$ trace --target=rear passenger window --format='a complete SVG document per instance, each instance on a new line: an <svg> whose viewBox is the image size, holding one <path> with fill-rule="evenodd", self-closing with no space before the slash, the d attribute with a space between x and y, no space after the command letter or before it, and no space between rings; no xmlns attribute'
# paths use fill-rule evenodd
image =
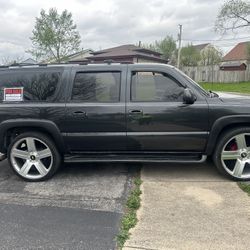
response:
<svg viewBox="0 0 250 250"><path fill-rule="evenodd" d="M23 87L24 91L24 101L54 101L56 97L59 86L58 86L60 82L61 78L61 72L56 72L38 71L36 72L20 71L18 72L10 72L6 73L4 72L0 74L0 92L1 100L3 100L4 93L4 88Z"/></svg>
<svg viewBox="0 0 250 250"><path fill-rule="evenodd" d="M72 101L81 102L118 102L120 98L119 99L120 93L120 85L121 79L120 81L121 76L120 72L82 72L76 74L73 86L72 93L72 98L71 96Z"/></svg>
<svg viewBox="0 0 250 250"><path fill-rule="evenodd" d="M184 88L171 76L164 73L152 72L132 72L131 93L131 100L136 102L175 102L182 101L182 96Z"/></svg>

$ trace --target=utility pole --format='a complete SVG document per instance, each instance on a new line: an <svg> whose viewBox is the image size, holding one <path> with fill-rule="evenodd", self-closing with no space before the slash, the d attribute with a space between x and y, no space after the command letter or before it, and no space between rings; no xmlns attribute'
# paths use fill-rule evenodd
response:
<svg viewBox="0 0 250 250"><path fill-rule="evenodd" d="M180 68L180 62L181 48L182 33L182 26L183 25L179 24L179 30L178 39L179 43L178 52L177 67L178 68Z"/></svg>

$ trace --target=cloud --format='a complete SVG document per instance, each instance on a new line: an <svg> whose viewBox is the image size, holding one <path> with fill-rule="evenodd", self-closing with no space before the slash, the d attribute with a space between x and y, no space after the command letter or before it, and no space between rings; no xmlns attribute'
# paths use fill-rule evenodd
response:
<svg viewBox="0 0 250 250"><path fill-rule="evenodd" d="M0 58L8 55L23 54L31 45L30 38L35 22L35 17L39 15L41 8L47 10L52 7L56 7L60 11L67 9L73 14L73 18L77 26L82 38L82 48L88 48L99 49L122 44L142 42L147 43L164 38L167 35L171 35L177 39L178 28L178 24L183 24L183 38L190 41L195 40L215 39L219 36L214 33L213 26L219 8L225 0L181 0L177 1L173 0L91 0L53 0L39 0L35 1L31 0L20 1L16 0L0 0L0 16L1 20L0 33Z"/></svg>

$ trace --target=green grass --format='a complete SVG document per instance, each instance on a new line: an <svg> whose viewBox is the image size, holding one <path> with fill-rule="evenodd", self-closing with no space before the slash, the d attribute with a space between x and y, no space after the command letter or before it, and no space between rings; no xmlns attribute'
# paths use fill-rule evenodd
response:
<svg viewBox="0 0 250 250"><path fill-rule="evenodd" d="M250 82L242 82L240 83L200 83L200 84L204 89L209 90L223 92L234 92L250 94Z"/></svg>
<svg viewBox="0 0 250 250"><path fill-rule="evenodd" d="M244 183L238 183L239 187L245 192L248 193L249 197L250 195L250 184Z"/></svg>
<svg viewBox="0 0 250 250"><path fill-rule="evenodd" d="M121 221L121 225L119 234L117 236L117 241L119 249L123 249L122 248L127 239L129 239L130 234L129 231L131 228L135 227L136 224L138 220L136 215L136 211L139 209L141 200L140 198L141 192L140 187L142 183L141 179L139 177L135 178L133 187L131 192L126 203L125 212L125 213Z"/></svg>

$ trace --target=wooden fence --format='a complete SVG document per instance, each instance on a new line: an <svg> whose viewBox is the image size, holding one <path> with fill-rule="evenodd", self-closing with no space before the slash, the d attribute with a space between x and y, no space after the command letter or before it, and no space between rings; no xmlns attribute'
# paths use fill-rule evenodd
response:
<svg viewBox="0 0 250 250"><path fill-rule="evenodd" d="M207 66L187 67L183 67L182 70L185 73L190 77L197 82L223 82L228 83L232 82L233 83L250 81L250 65L247 65L247 66L246 70L242 71L226 71L220 70L219 66L217 65L213 65L215 66Z"/></svg>

